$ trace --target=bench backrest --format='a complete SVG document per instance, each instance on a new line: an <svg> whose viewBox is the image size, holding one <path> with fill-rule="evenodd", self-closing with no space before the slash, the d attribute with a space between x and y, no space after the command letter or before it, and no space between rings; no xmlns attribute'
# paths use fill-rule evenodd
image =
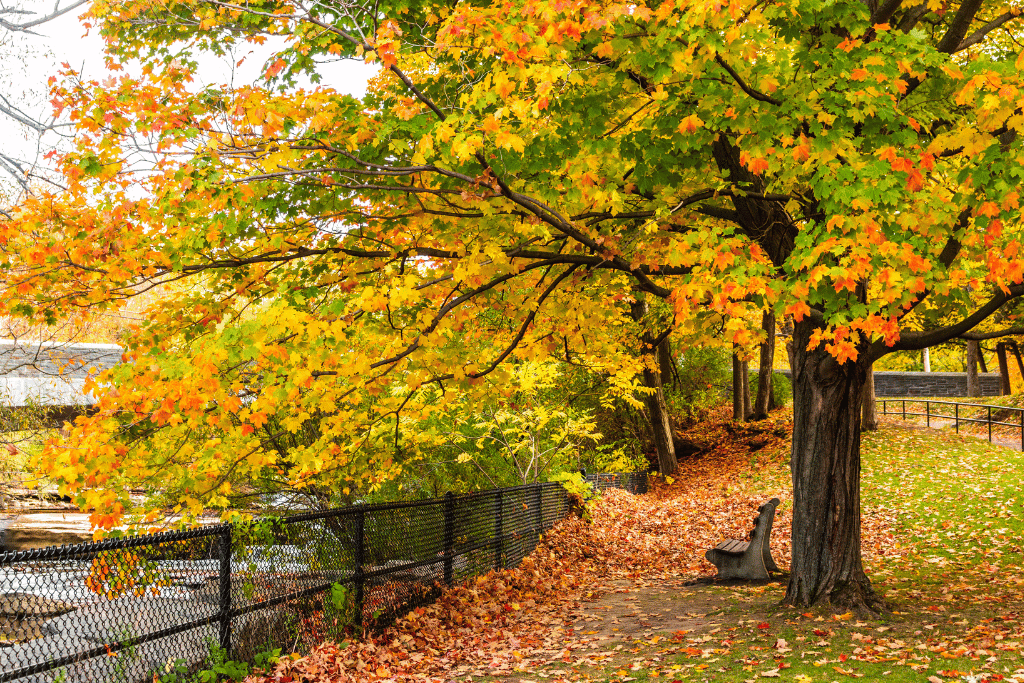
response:
<svg viewBox="0 0 1024 683"><path fill-rule="evenodd" d="M755 520L755 526L751 533L750 540L751 544L757 547L762 547L764 541L770 534L774 520L776 509L780 502L779 498L774 498L759 507L758 516Z"/></svg>

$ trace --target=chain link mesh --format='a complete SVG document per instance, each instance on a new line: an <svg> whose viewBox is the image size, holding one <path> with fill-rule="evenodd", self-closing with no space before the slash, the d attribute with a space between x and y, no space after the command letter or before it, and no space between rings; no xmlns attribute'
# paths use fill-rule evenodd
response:
<svg viewBox="0 0 1024 683"><path fill-rule="evenodd" d="M306 652L327 639L342 639L354 626L381 627L410 608L436 599L443 587L494 569L516 567L536 546L541 534L567 515L570 506L564 488L554 483L542 483L411 502L357 506L344 509L93 543L0 554L0 683L104 682L147 683L172 672L179 674L204 668L218 647L233 659L249 661L267 651ZM646 492L647 475L643 473L585 475L595 489L622 488L637 493Z"/></svg>

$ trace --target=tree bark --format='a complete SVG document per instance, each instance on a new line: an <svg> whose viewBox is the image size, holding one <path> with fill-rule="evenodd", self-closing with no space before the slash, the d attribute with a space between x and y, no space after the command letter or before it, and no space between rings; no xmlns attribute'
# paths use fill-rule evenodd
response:
<svg viewBox="0 0 1024 683"><path fill-rule="evenodd" d="M732 392L733 418L736 422L744 420L743 405L742 363L735 351L732 357Z"/></svg>
<svg viewBox="0 0 1024 683"><path fill-rule="evenodd" d="M974 340L967 340L966 345L966 363L967 385L967 395L970 397L978 397L981 395L980 382L978 374L979 342Z"/></svg>
<svg viewBox="0 0 1024 683"><path fill-rule="evenodd" d="M675 451L670 419L661 384L661 379L657 372L645 368L643 374L645 385L654 389L654 393L645 395L645 405L648 412L657 454L660 474L668 475L675 471L678 464Z"/></svg>
<svg viewBox="0 0 1024 683"><path fill-rule="evenodd" d="M1024 379L1024 360L1022 358L1019 346L1015 340L1009 340L1007 343L1012 351L1016 360L1019 371L1022 379Z"/></svg>
<svg viewBox="0 0 1024 683"><path fill-rule="evenodd" d="M930 352L929 348L925 348L922 350L923 370L924 372L929 373L931 372L930 357Z"/></svg>
<svg viewBox="0 0 1024 683"><path fill-rule="evenodd" d="M752 413L750 390L750 383L749 362L745 360L741 362L741 366L743 403L743 421L749 420Z"/></svg>
<svg viewBox="0 0 1024 683"><path fill-rule="evenodd" d="M665 337L658 346L656 351L660 373L661 384L663 388L670 383L675 387L678 374L676 370L674 358L672 354L671 345L668 337Z"/></svg>
<svg viewBox="0 0 1024 683"><path fill-rule="evenodd" d="M659 474L670 475L677 467L677 460L674 448L671 420L664 396L662 384L663 377L661 373L649 367L650 357L653 353L655 362L659 360L657 356L660 344L656 348L653 342L655 337L645 328L641 334L642 349L641 354L644 358L644 366L642 377L644 385L654 391L644 394L644 402L657 456ZM630 316L638 323L642 323L649 310L647 303L642 299L631 304Z"/></svg>
<svg viewBox="0 0 1024 683"><path fill-rule="evenodd" d="M756 398L752 413L752 420L758 420L765 419L772 407L772 377L775 347L775 315L771 312L767 311L762 314L762 328L766 334L766 338L760 347L758 386Z"/></svg>
<svg viewBox="0 0 1024 683"><path fill-rule="evenodd" d="M802 607L826 601L838 608L877 612L885 607L884 602L875 594L863 569L860 547L860 430L864 387L871 362L866 357L839 365L820 344L811 351L806 350L815 326L806 319L795 326L793 343L794 425L791 456L793 487L792 565L785 603Z"/></svg>
<svg viewBox="0 0 1024 683"><path fill-rule="evenodd" d="M1006 344L1001 342L996 345L996 351L1000 374L1000 395L1010 395L1012 391L1010 383L1008 363L1006 351Z"/></svg>
<svg viewBox="0 0 1024 683"><path fill-rule="evenodd" d="M876 431L878 428L878 423L876 407L876 398L873 377L873 366L867 371L865 380L863 398L861 431Z"/></svg>

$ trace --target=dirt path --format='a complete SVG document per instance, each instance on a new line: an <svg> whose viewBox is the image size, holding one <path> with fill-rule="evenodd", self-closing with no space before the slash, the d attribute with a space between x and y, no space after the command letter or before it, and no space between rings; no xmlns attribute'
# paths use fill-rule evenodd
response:
<svg viewBox="0 0 1024 683"><path fill-rule="evenodd" d="M700 630L717 625L709 615L722 610L721 597L710 595L706 585L688 586L679 581L657 586L624 580L610 582L612 590L594 601L584 605L584 612L575 618L574 629L584 638L593 642L643 638L648 639L659 633Z"/></svg>
<svg viewBox="0 0 1024 683"><path fill-rule="evenodd" d="M511 683L532 683L586 680L594 676L621 678L624 671L632 673L656 663L659 657L650 653L651 646L670 641L690 647L717 647L712 641L746 621L759 622L778 610L778 605L786 586L778 580L763 584L735 586L705 582L697 583L674 579L655 583L635 580L613 580L604 585L593 600L583 603L578 611L570 616L572 620L564 657L545 666L501 676L488 676L470 679L478 682ZM641 650L647 653L638 660Z"/></svg>

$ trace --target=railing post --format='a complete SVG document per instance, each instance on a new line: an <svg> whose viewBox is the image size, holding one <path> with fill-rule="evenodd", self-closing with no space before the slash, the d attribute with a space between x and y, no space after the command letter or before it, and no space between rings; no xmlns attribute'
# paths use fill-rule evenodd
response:
<svg viewBox="0 0 1024 683"><path fill-rule="evenodd" d="M959 434L959 403L955 403L955 433Z"/></svg>
<svg viewBox="0 0 1024 683"><path fill-rule="evenodd" d="M902 401L902 418L905 422L906 418L906 401L904 398Z"/></svg>
<svg viewBox="0 0 1024 683"><path fill-rule="evenodd" d="M354 549L355 553L354 560L355 564L353 576L355 591L355 615L360 626L365 626L363 619L364 603L364 567L365 555L364 551L365 539L365 511L361 509L356 512L356 536Z"/></svg>
<svg viewBox="0 0 1024 683"><path fill-rule="evenodd" d="M495 569L504 569L502 557L503 551L503 538L504 534L503 525L503 493L502 489L497 489L496 496L495 525L495 548L494 565Z"/></svg>
<svg viewBox="0 0 1024 683"><path fill-rule="evenodd" d="M226 524L220 536L219 600L219 646L225 653L225 657L231 651L231 611L232 607L231 580L232 528L230 524Z"/></svg>
<svg viewBox="0 0 1024 683"><path fill-rule="evenodd" d="M926 426L930 428L930 402L926 400Z"/></svg>
<svg viewBox="0 0 1024 683"><path fill-rule="evenodd" d="M988 428L988 439L991 444L992 438L992 414L991 407L988 407L987 412L988 418L987 416Z"/></svg>
<svg viewBox="0 0 1024 683"><path fill-rule="evenodd" d="M450 491L445 494L444 503L444 581L446 585L452 585L453 581L453 562L454 532L454 494Z"/></svg>

